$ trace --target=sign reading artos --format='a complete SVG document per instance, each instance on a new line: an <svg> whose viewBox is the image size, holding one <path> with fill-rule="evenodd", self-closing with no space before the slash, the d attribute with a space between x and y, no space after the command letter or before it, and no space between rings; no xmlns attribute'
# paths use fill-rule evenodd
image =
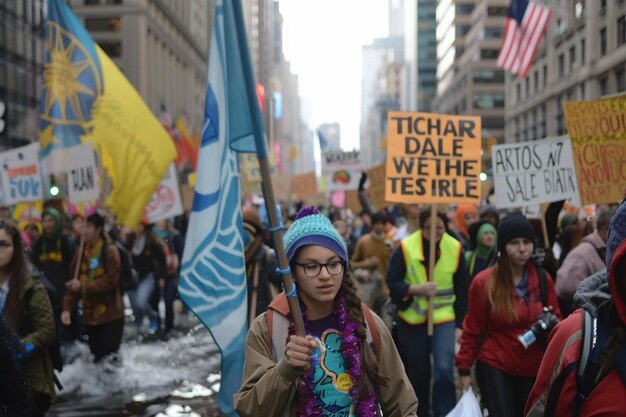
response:
<svg viewBox="0 0 626 417"><path fill-rule="evenodd" d="M415 202L438 203L478 203L480 199L481 145L481 117L467 116L454 116L424 113L391 112L388 116L388 140L385 195L387 201L408 203Z"/></svg>

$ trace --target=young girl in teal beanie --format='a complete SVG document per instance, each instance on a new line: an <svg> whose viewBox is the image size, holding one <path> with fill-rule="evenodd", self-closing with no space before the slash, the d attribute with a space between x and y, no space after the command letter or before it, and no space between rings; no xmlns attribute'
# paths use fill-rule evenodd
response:
<svg viewBox="0 0 626 417"><path fill-rule="evenodd" d="M273 300L267 311L255 319L251 325L246 342L246 354L242 386L235 398L235 407L240 417L319 416L415 416L417 400L409 382L391 336L382 320L366 308L356 294L355 282L350 270L346 245L328 219L313 207L306 207L299 212L294 222L284 236L284 244L304 321L306 336L295 336L293 321L284 292Z"/></svg>

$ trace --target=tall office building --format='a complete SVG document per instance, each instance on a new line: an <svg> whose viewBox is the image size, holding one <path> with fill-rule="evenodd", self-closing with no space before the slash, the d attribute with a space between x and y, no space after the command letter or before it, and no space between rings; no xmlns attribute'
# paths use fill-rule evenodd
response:
<svg viewBox="0 0 626 417"><path fill-rule="evenodd" d="M498 68L496 62L501 44L509 0L440 0L437 9L437 54L438 64L437 71L438 91L434 109L440 113L482 116L483 139L496 138L500 141L504 138L504 122L505 100L504 72Z"/></svg>
<svg viewBox="0 0 626 417"><path fill-rule="evenodd" d="M162 104L173 117L183 114L187 115L193 127L198 128L202 127L207 75L207 64L209 48L209 31L211 26L214 1L196 0L71 0L70 4L94 40L113 60L137 90L154 114L158 114Z"/></svg>
<svg viewBox="0 0 626 417"><path fill-rule="evenodd" d="M437 92L437 50L436 27L436 0L414 0L412 1L404 1L404 51L406 94L402 98L401 109L409 111L431 111L433 101Z"/></svg>
<svg viewBox="0 0 626 417"><path fill-rule="evenodd" d="M506 142L525 141L566 134L567 130L562 104L566 101L592 100L626 91L626 6L624 0L556 0L551 3L553 13L545 37L534 63L525 79L507 75L506 90Z"/></svg>
<svg viewBox="0 0 626 417"><path fill-rule="evenodd" d="M39 91L42 81L44 49L45 0L5 0L0 3L0 149L8 149L28 144L37 140L38 128L38 103Z"/></svg>

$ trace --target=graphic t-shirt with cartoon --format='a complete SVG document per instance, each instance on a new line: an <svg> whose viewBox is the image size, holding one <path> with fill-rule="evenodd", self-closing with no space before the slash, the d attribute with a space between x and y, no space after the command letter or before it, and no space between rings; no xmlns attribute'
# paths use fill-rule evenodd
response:
<svg viewBox="0 0 626 417"><path fill-rule="evenodd" d="M308 331L318 339L317 364L314 373L314 381L315 385L313 391L323 405L324 415L331 417L351 417L355 415L352 400L348 393L353 384L351 378L346 371L344 358L341 352L342 335L338 328L336 316L332 315L325 318L308 322Z"/></svg>

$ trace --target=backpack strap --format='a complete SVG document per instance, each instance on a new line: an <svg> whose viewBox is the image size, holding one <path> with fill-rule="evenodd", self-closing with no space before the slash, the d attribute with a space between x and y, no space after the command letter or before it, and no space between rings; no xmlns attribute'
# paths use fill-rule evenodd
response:
<svg viewBox="0 0 626 417"><path fill-rule="evenodd" d="M277 364L283 356L285 344L288 336L289 321L287 317L270 308L266 312L267 325L269 338L269 345L272 351L274 359ZM366 340L375 353L378 358L380 355L380 338L372 312L366 305L362 303L362 308L366 325Z"/></svg>
<svg viewBox="0 0 626 417"><path fill-rule="evenodd" d="M572 416L577 417L585 400L594 388L594 381L589 380L591 375L587 375L589 370L589 365L591 353L596 344L597 338L597 318L583 308L582 311L582 336L581 353L576 374L576 395L574 403Z"/></svg>

